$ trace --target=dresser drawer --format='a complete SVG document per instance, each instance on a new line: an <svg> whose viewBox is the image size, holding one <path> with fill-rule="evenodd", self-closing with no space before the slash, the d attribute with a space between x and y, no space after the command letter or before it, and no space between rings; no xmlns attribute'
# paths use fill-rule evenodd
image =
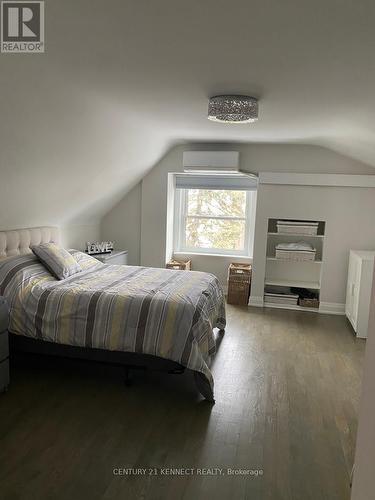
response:
<svg viewBox="0 0 375 500"><path fill-rule="evenodd" d="M92 255L92 257L94 257L101 262L105 264L118 265L127 265L127 256L128 252L126 251L118 251L114 250L111 254L106 254Z"/></svg>
<svg viewBox="0 0 375 500"><path fill-rule="evenodd" d="M7 389L9 384L9 361L8 359L1 362L0 363L0 392L1 392Z"/></svg>
<svg viewBox="0 0 375 500"><path fill-rule="evenodd" d="M110 264L121 265L126 265L127 263L127 254L123 254L119 255L115 255L111 258L106 260L106 263Z"/></svg>
<svg viewBox="0 0 375 500"><path fill-rule="evenodd" d="M8 332L2 332L4 333L0 333L0 362L9 357L9 349Z"/></svg>

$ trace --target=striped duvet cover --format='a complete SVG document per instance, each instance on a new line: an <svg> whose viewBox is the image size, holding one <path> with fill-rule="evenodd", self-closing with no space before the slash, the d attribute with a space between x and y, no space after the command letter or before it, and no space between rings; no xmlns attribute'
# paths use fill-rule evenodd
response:
<svg viewBox="0 0 375 500"><path fill-rule="evenodd" d="M225 328L225 304L223 291L216 277L207 273L127 266L106 265L81 252L70 251L84 271L60 281L55 279L32 253L0 261L0 295L4 295L10 306L10 331L15 334L67 345L149 354L174 361L192 370L203 374L213 389L213 381L209 366L209 359L215 352L214 327Z"/></svg>

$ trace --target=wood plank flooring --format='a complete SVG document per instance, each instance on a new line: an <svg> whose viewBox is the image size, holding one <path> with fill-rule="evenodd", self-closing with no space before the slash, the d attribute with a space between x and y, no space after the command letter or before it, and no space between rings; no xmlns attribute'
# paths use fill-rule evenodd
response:
<svg viewBox="0 0 375 500"><path fill-rule="evenodd" d="M0 397L0 497L5 500L187 499L322 500L350 500L349 476L353 461L363 356L366 342L355 339L345 318L309 313L228 306L228 328L220 343L214 366L216 404L212 406L197 395L191 374L175 375L135 373L133 387L124 388L121 370L114 367L37 357L13 359L10 391ZM177 476L159 475L114 475L113 468L193 468L193 474ZM261 471L258 475L229 475L226 468ZM201 475L197 468L223 468L223 475Z"/></svg>

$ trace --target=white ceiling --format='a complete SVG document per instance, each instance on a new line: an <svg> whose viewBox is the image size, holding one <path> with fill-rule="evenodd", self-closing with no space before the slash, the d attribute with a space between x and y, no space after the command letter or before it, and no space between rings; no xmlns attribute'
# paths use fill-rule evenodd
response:
<svg viewBox="0 0 375 500"><path fill-rule="evenodd" d="M1 124L0 128L1 208L7 202L7 217L1 224L9 226L25 214L25 202L32 205L30 219L55 205L54 217L58 223L90 212L95 217L104 212L119 193L124 192L143 176L171 145L179 141L199 141L286 142L324 145L375 167L375 63L375 3L371 0L156 0L47 0L46 5L46 55L0 55ZM223 125L206 120L208 96L221 93L243 93L257 96L260 100L260 119L251 125Z"/></svg>

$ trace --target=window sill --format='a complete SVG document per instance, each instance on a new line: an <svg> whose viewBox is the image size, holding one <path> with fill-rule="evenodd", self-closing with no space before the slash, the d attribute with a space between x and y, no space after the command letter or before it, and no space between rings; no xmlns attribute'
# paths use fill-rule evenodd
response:
<svg viewBox="0 0 375 500"><path fill-rule="evenodd" d="M248 255L242 255L234 254L236 255L228 254L213 253L197 252L190 252L192 251L186 252L179 251L177 252L173 252L174 257L175 256L201 256L214 257L218 257L236 259L244 259L251 260L252 262L253 257Z"/></svg>

